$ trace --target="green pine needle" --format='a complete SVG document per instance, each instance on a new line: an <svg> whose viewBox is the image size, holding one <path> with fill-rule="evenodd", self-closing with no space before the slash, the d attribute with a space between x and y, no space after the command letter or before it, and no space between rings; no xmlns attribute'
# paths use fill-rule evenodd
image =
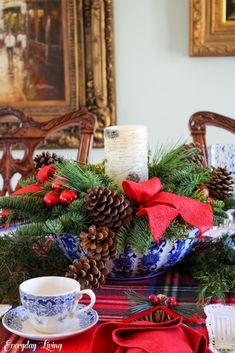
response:
<svg viewBox="0 0 235 353"><path fill-rule="evenodd" d="M65 161L65 162L58 164L56 171L56 176L63 177L67 179L67 184L66 182L65 187L69 188L78 192L79 193L83 192L87 192L90 188L103 186L103 180L106 180L106 186L110 186L108 182L108 177L101 176L97 174L93 171L86 167L82 168L80 166L76 161ZM113 187L113 181L111 184Z"/></svg>
<svg viewBox="0 0 235 353"><path fill-rule="evenodd" d="M21 179L19 182L19 186L22 188L32 184L40 184L40 183L36 175L34 175L26 179Z"/></svg>
<svg viewBox="0 0 235 353"><path fill-rule="evenodd" d="M146 217L135 217L131 224L129 226L123 227L119 230L117 238L117 249L118 253L122 253L123 252L126 245L128 245L135 251L141 254L145 254L147 252L153 241L153 237L149 229L148 221Z"/></svg>
<svg viewBox="0 0 235 353"><path fill-rule="evenodd" d="M149 163L149 179L155 176L161 178L167 177L172 171L181 170L190 165L189 160L193 152L189 149L185 149L184 145L179 145L178 141L175 145L171 146L165 146L167 147L160 146L155 152L152 158Z"/></svg>

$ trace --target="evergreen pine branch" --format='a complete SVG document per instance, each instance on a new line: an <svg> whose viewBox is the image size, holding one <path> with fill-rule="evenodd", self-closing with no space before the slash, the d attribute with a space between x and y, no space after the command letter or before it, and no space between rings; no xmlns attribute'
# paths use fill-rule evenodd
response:
<svg viewBox="0 0 235 353"><path fill-rule="evenodd" d="M166 238L173 242L178 239L179 240L184 240L186 235L191 231L194 227L188 224L179 216L174 220L172 221L166 230L164 234L165 238Z"/></svg>
<svg viewBox="0 0 235 353"><path fill-rule="evenodd" d="M113 180L112 178L105 174L105 160L98 164L88 164L84 166L84 169L87 170L91 171L98 175L103 186L112 189L116 189L117 187L117 186Z"/></svg>
<svg viewBox="0 0 235 353"><path fill-rule="evenodd" d="M105 174L105 161L104 159L101 163L95 164L88 164L83 167L87 170L89 170L100 176L106 175Z"/></svg>
<svg viewBox="0 0 235 353"><path fill-rule="evenodd" d="M191 165L181 170L177 170L170 175L169 176L166 183L171 183L169 184L173 185L173 190L171 190L177 194L188 197L192 197L194 191L199 189L200 185L207 182L209 178L209 170L207 169L202 169L202 170L195 173L195 168Z"/></svg>
<svg viewBox="0 0 235 353"><path fill-rule="evenodd" d="M33 196L34 195L29 196L28 194L26 195L22 195L7 197L1 197L0 200L0 208L3 209L10 209L14 212L16 212L19 219L27 221L28 220L37 221L45 219L47 219L50 213L50 210L46 208L41 198Z"/></svg>
<svg viewBox="0 0 235 353"><path fill-rule="evenodd" d="M215 267L207 269L195 271L195 276L200 282L200 289L198 297L198 302L210 302L212 298L218 298L225 299L225 292L231 290L235 289L235 265L225 266L223 263L222 267L219 263L213 265L217 267L215 272Z"/></svg>
<svg viewBox="0 0 235 353"><path fill-rule="evenodd" d="M35 192L34 194L35 196L43 198L44 195L48 192L52 191L51 182L48 181L42 185L42 189Z"/></svg>
<svg viewBox="0 0 235 353"><path fill-rule="evenodd" d="M123 253L126 245L128 245L135 251L141 254L145 254L150 247L153 241L153 237L150 231L148 222L147 217L135 217L132 221L130 225L122 227L120 229L117 236L117 249L118 253Z"/></svg>
<svg viewBox="0 0 235 353"><path fill-rule="evenodd" d="M230 240L234 241L234 236L230 234L225 234L221 237L216 239L205 239L197 242L193 250L183 261L181 265L184 269L186 268L190 270L195 278L199 280L199 286L198 303L209 303L212 298L220 298L224 299L226 291L234 290L235 286L235 255L234 248L230 244Z"/></svg>
<svg viewBox="0 0 235 353"><path fill-rule="evenodd" d="M106 187L110 189L116 189L120 192L119 193L122 191L118 189L118 187L112 179L107 175L100 175L99 177L100 181L100 185L104 187Z"/></svg>
<svg viewBox="0 0 235 353"><path fill-rule="evenodd" d="M19 216L20 215L18 215L14 212L12 212L10 211L8 216L6 217L1 217L1 222L2 220L1 224L4 225L2 224L7 224L12 225L10 224L18 223L20 221Z"/></svg>
<svg viewBox="0 0 235 353"><path fill-rule="evenodd" d="M34 222L34 223L22 225L16 228L15 233L15 235L23 238L24 237L30 236L32 238L39 238L46 235L50 234L50 230L45 227L45 222Z"/></svg>
<svg viewBox="0 0 235 353"><path fill-rule="evenodd" d="M235 209L235 193L233 193L233 194L229 199L225 200L224 210L233 209Z"/></svg>
<svg viewBox="0 0 235 353"><path fill-rule="evenodd" d="M213 211L214 220L214 224L215 226L219 226L219 225L223 224L225 219L229 217L228 216L226 212L225 212L223 208L224 208L224 202L220 200L216 200L210 203Z"/></svg>
<svg viewBox="0 0 235 353"><path fill-rule="evenodd" d="M120 228L117 234L117 252L120 254L124 253L125 246L128 244L127 240L129 235L131 231L131 227L130 225L128 226L124 226Z"/></svg>
<svg viewBox="0 0 235 353"><path fill-rule="evenodd" d="M69 213L61 215L59 218L63 228L63 232L64 232L80 236L81 231L85 231L87 230L89 226L86 218L82 215L78 213L74 212L69 212Z"/></svg>
<svg viewBox="0 0 235 353"><path fill-rule="evenodd" d="M87 211L87 209L86 205L83 200L83 195L82 197L74 201L70 204L68 205L67 209L67 213L79 213L84 219L84 220L86 219L87 224L88 222L92 223L92 220L89 215Z"/></svg>
<svg viewBox="0 0 235 353"><path fill-rule="evenodd" d="M56 275L60 276L64 274L64 269L68 267L68 262L57 246L55 244L49 252L44 256L39 255L33 251L33 246L37 240L35 238L35 234L27 233L18 234L18 231L17 234L12 233L11 236L0 237L0 296L1 300L15 305L19 303L18 290L19 284L25 280L34 277ZM38 239L44 240L44 236Z"/></svg>
<svg viewBox="0 0 235 353"><path fill-rule="evenodd" d="M36 175L34 175L26 179L21 179L19 182L19 186L22 188L32 184L41 184L38 179Z"/></svg>
<svg viewBox="0 0 235 353"><path fill-rule="evenodd" d="M151 246L153 242L153 237L150 231L147 217L135 217L129 226L121 227L117 235L117 253L123 253L126 245L128 245L135 251L141 254L145 254ZM168 227L164 233L164 237L173 242L178 239L179 240L184 240L186 235L191 231L194 227L186 223L181 217L177 217Z"/></svg>
<svg viewBox="0 0 235 353"><path fill-rule="evenodd" d="M57 235L61 234L63 231L63 226L60 220L61 219L49 219L51 220L47 220L44 225L43 230L45 230L48 234Z"/></svg>
<svg viewBox="0 0 235 353"><path fill-rule="evenodd" d="M127 240L132 249L138 253L142 254L146 254L148 250L152 244L153 240L153 237L150 231L148 221L146 217L139 217L135 219L135 223L134 226L131 231Z"/></svg>
<svg viewBox="0 0 235 353"><path fill-rule="evenodd" d="M91 179L91 175L87 177L84 171L79 165L79 164L74 161L66 161L57 166L56 175L56 176L65 178L67 180L65 184L65 186L78 192L86 191L88 189L96 185L96 177L94 173L94 178Z"/></svg>
<svg viewBox="0 0 235 353"><path fill-rule="evenodd" d="M175 170L181 170L190 165L189 159L193 155L193 151L184 147L184 145L178 146L178 143L170 147L160 147L155 153L152 159L149 163L149 178L157 177L163 180Z"/></svg>
<svg viewBox="0 0 235 353"><path fill-rule="evenodd" d="M65 210L65 208L61 205L57 205L51 208L50 218L55 219L64 214Z"/></svg>
<svg viewBox="0 0 235 353"><path fill-rule="evenodd" d="M83 192L87 192L88 189L95 187L103 186L101 177L91 170L84 168L82 169L79 165L79 164L73 161L65 161L65 162L58 164L56 172L57 176L66 178L67 180L67 184L66 182L65 187L67 187L78 192L79 193Z"/></svg>

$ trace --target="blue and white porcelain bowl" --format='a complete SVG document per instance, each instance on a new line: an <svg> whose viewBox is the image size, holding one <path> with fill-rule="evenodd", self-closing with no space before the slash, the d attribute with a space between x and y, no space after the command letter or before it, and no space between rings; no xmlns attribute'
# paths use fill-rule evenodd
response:
<svg viewBox="0 0 235 353"><path fill-rule="evenodd" d="M147 253L143 255L134 252L130 247L126 246L124 253L120 255L114 260L108 261L106 265L109 270L108 278L112 279L123 280L140 279L153 277L160 274L180 261L188 254L194 244L199 231L194 229L182 240L171 241L163 238L159 244L153 243ZM59 246L66 257L72 261L73 260L85 254L84 252L79 252L77 244L77 236L69 234L61 234L56 238Z"/></svg>

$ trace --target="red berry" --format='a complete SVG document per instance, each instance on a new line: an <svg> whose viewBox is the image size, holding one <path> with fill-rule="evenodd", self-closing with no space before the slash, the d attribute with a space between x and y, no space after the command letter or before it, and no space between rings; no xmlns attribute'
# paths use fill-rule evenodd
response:
<svg viewBox="0 0 235 353"><path fill-rule="evenodd" d="M159 303L160 302L160 298L154 294L150 294L152 295L149 295L148 299L155 303Z"/></svg>
<svg viewBox="0 0 235 353"><path fill-rule="evenodd" d="M54 206L58 204L59 202L59 197L60 197L58 193L54 191L49 191L51 192L46 193L43 199L46 206L47 207L49 208Z"/></svg>
<svg viewBox="0 0 235 353"><path fill-rule="evenodd" d="M153 301L156 296L155 294L150 294L148 298L149 300Z"/></svg>
<svg viewBox="0 0 235 353"><path fill-rule="evenodd" d="M157 295L154 300L154 303L159 304L161 300Z"/></svg>
<svg viewBox="0 0 235 353"><path fill-rule="evenodd" d="M177 304L175 298L170 297L168 298L169 300L169 306L176 306Z"/></svg>
<svg viewBox="0 0 235 353"><path fill-rule="evenodd" d="M60 203L64 206L66 206L71 203L76 199L78 195L76 194L78 193L72 190L63 190L60 195L59 200Z"/></svg>

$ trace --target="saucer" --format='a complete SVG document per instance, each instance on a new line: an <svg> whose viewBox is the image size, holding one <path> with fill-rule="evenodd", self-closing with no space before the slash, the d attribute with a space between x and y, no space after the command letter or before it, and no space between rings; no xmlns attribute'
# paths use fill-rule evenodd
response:
<svg viewBox="0 0 235 353"><path fill-rule="evenodd" d="M33 328L30 322L26 311L23 306L19 306L7 312L2 319L2 323L7 330L17 335L28 339L35 340L61 340L78 334L90 328L96 324L99 318L97 312L93 309L89 309L86 311L79 314L79 310L85 306L79 303L77 307L77 312L71 320L69 325L63 332L50 334L42 333Z"/></svg>
<svg viewBox="0 0 235 353"><path fill-rule="evenodd" d="M0 318L8 311L12 308L12 306L7 304L0 304Z"/></svg>

